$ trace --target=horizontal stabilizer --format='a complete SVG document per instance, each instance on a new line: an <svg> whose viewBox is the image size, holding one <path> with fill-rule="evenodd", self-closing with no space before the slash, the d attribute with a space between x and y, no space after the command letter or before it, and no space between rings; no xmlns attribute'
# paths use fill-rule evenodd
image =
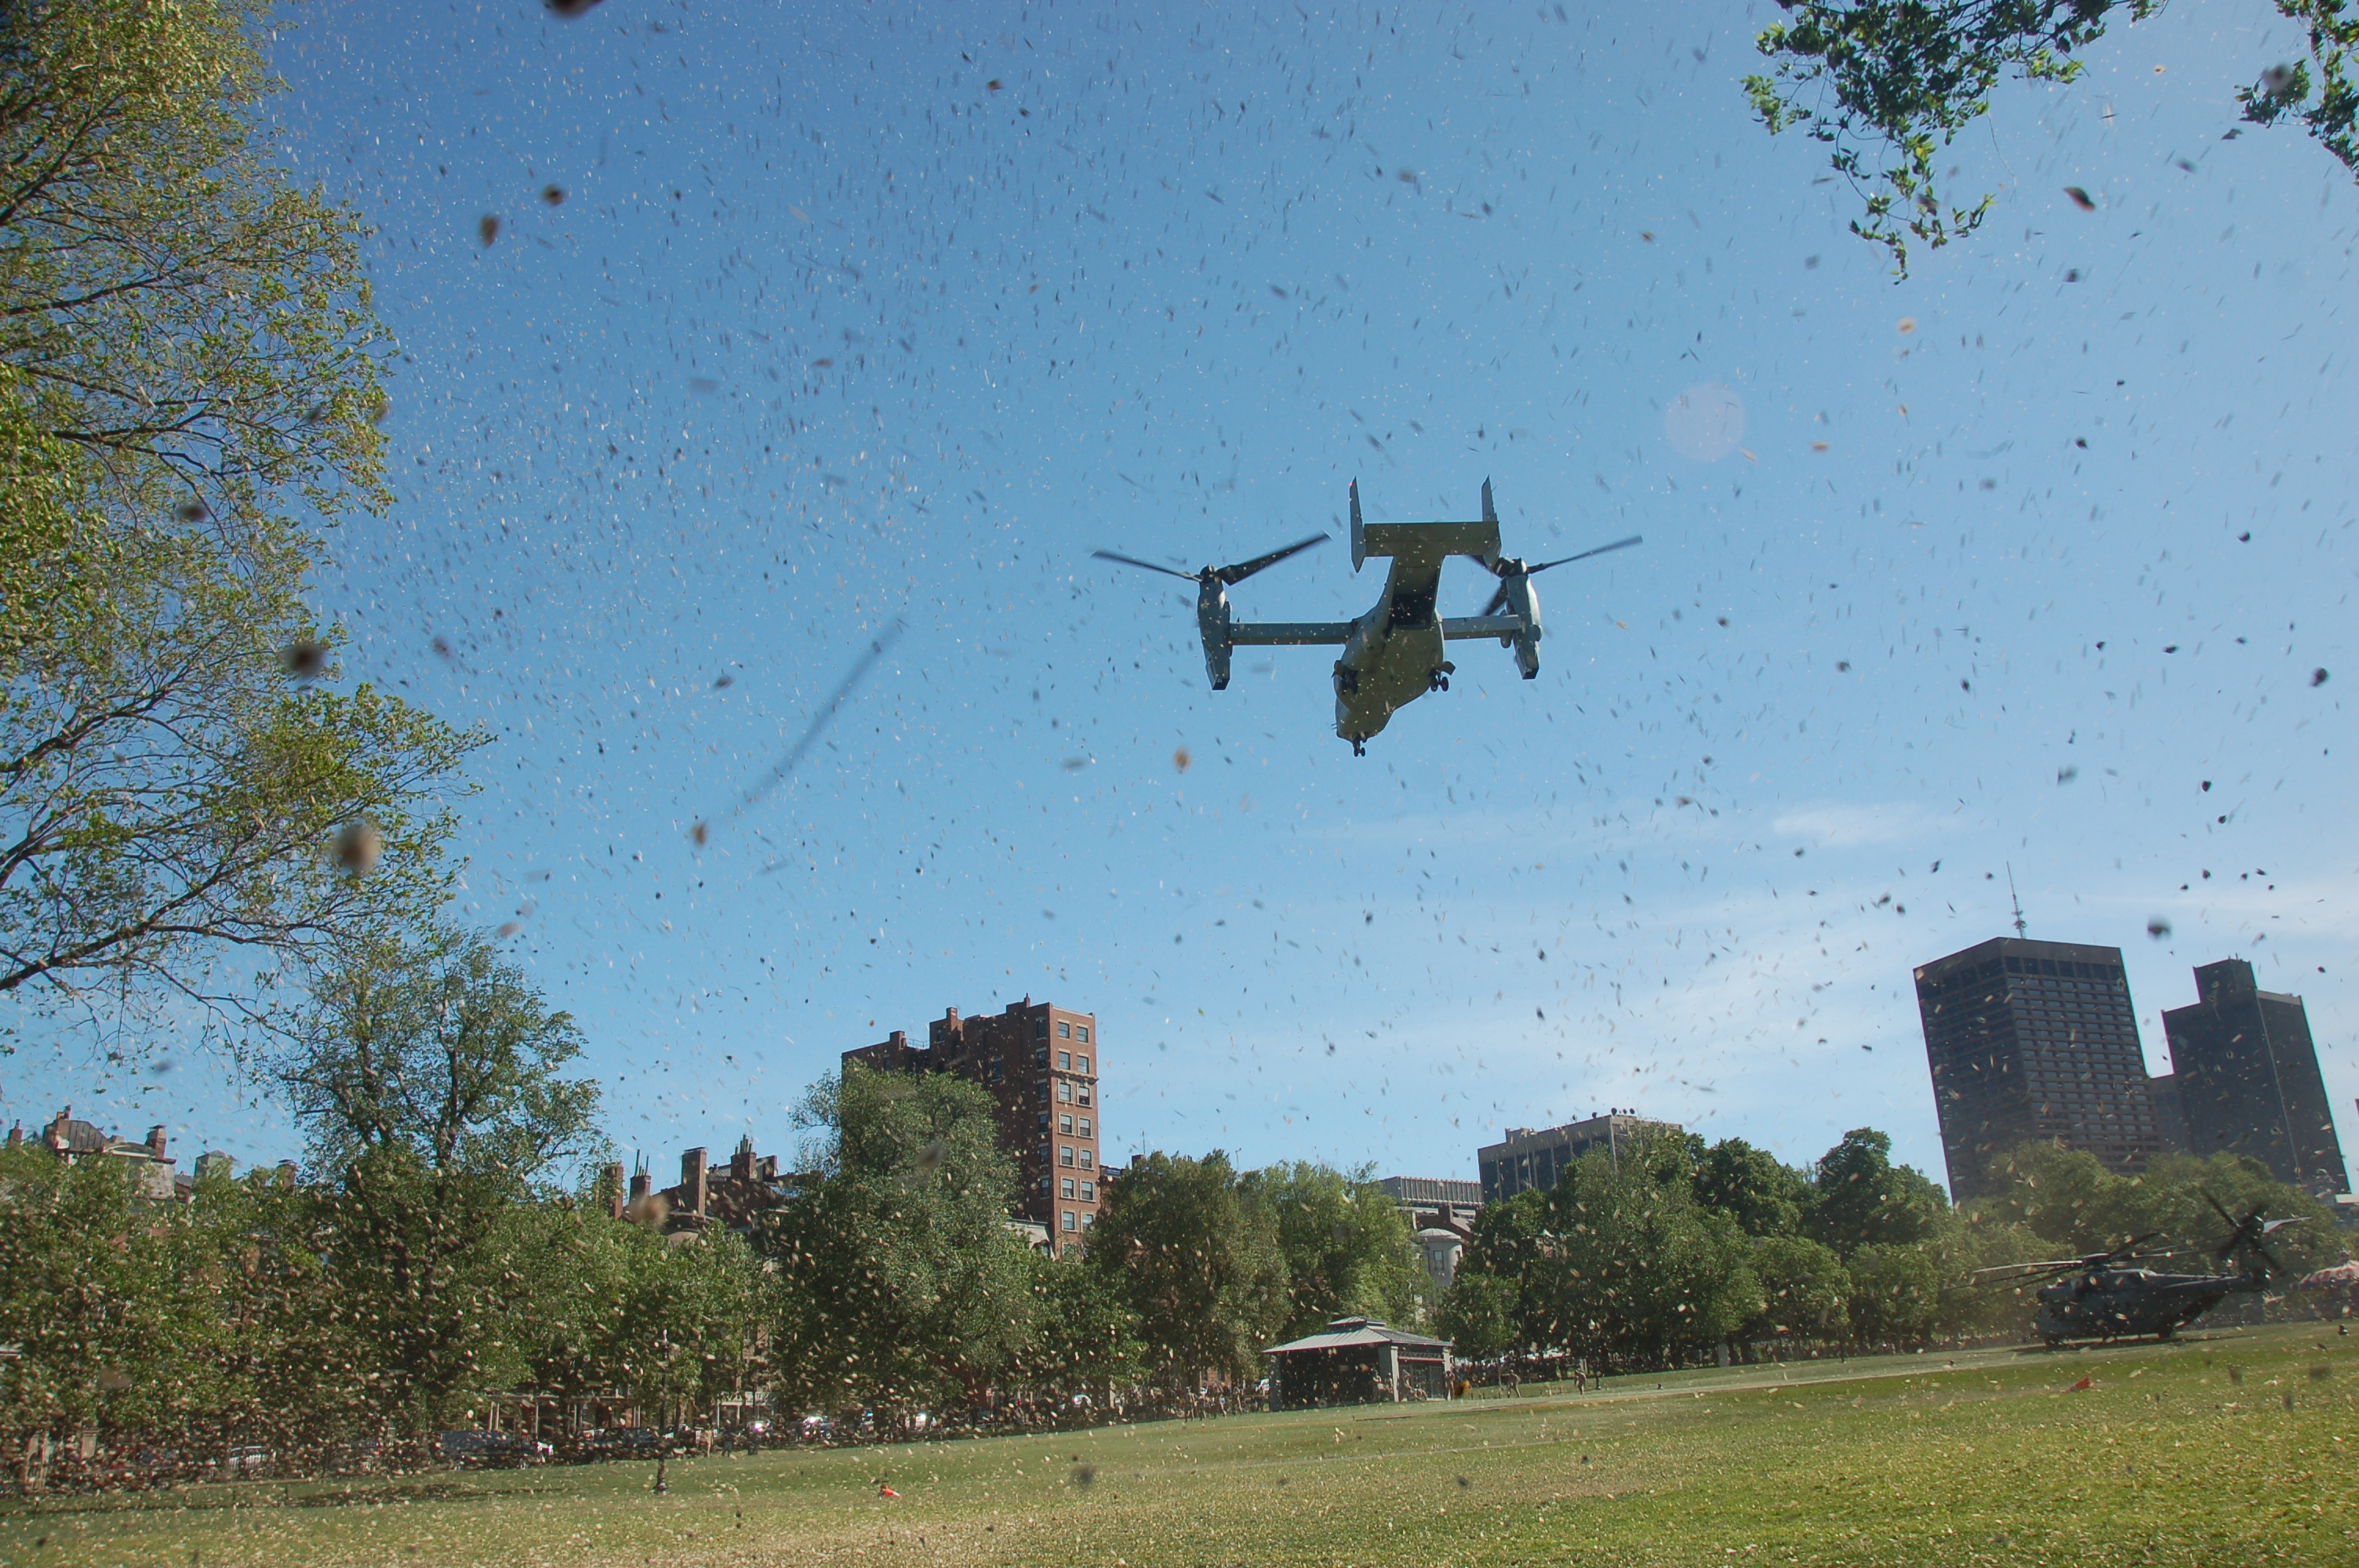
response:
<svg viewBox="0 0 2359 1568"><path fill-rule="evenodd" d="M1229 629L1230 641L1236 645L1293 645L1342 644L1349 639L1353 626L1348 622L1291 622L1233 623Z"/></svg>
<svg viewBox="0 0 2359 1568"><path fill-rule="evenodd" d="M1364 524L1362 530L1360 553L1366 557L1389 557L1418 564L1437 565L1448 556L1469 556L1488 562L1498 556L1499 526L1494 522L1426 522Z"/></svg>

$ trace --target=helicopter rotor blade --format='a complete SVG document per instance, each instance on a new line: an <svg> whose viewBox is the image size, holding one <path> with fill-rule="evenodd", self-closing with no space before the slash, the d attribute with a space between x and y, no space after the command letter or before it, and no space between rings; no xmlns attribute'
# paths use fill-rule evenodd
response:
<svg viewBox="0 0 2359 1568"><path fill-rule="evenodd" d="M1507 590L1504 585L1496 589L1484 610L1480 613L1480 617L1486 618L1496 615L1506 605L1508 599Z"/></svg>
<svg viewBox="0 0 2359 1568"><path fill-rule="evenodd" d="M2060 1272L2083 1267L2090 1260L2084 1258L2044 1260L1988 1267L1972 1271L1976 1276L2005 1274L2020 1274L2027 1276L2043 1272Z"/></svg>
<svg viewBox="0 0 2359 1568"><path fill-rule="evenodd" d="M2110 1260L2125 1258L2134 1254L2145 1243L2165 1234L2160 1230L2136 1237L2105 1256Z"/></svg>
<svg viewBox="0 0 2359 1568"><path fill-rule="evenodd" d="M1093 558L1113 561L1175 577L1190 582L1196 582L1200 580L1197 575L1158 564L1146 561L1107 550L1101 549L1093 552Z"/></svg>
<svg viewBox="0 0 2359 1568"><path fill-rule="evenodd" d="M1327 540L1331 535L1322 532L1250 560L1219 568L1212 574L1223 585L1232 586L1311 546Z"/></svg>
<svg viewBox="0 0 2359 1568"><path fill-rule="evenodd" d="M1563 565L1570 564L1640 544L1643 540L1643 535L1633 535L1571 556L1527 567L1525 570L1527 576Z"/></svg>

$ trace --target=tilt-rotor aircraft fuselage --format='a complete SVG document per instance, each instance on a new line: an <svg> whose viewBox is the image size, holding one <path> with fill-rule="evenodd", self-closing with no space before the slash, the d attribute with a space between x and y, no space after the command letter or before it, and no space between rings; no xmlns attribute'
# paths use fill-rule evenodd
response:
<svg viewBox="0 0 2359 1568"><path fill-rule="evenodd" d="M1355 481L1350 487L1351 548L1354 572L1371 557L1390 560L1383 592L1370 611L1349 622L1237 622L1225 589L1328 537L1322 533L1253 560L1190 574L1106 551L1095 555L1198 583L1198 620L1212 688L1226 689L1234 646L1341 645L1332 676L1336 697L1335 733L1359 754L1400 708L1431 691L1447 690L1455 665L1445 655L1448 642L1493 636L1511 649L1524 679L1537 676L1542 630L1538 599L1529 579L1537 572L1641 542L1636 535L1575 556L1531 566L1499 554L1499 525L1488 480L1483 484L1480 521L1364 524ZM1498 579L1499 586L1481 615L1446 618L1437 611L1441 568L1453 555L1473 560Z"/></svg>

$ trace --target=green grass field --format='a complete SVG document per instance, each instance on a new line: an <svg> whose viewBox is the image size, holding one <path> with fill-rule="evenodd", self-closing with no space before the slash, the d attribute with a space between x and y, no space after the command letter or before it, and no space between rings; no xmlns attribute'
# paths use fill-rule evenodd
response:
<svg viewBox="0 0 2359 1568"><path fill-rule="evenodd" d="M241 1484L134 1499L11 1503L0 1516L0 1564L225 1568L295 1564L1114 1564L1870 1563L2245 1564L2359 1563L2359 1340L2312 1325L2060 1354L1988 1351L1619 1379L1603 1392L1164 1422L1066 1435L705 1459L671 1465L669 1495L656 1497L647 1463L429 1477L399 1483Z"/></svg>

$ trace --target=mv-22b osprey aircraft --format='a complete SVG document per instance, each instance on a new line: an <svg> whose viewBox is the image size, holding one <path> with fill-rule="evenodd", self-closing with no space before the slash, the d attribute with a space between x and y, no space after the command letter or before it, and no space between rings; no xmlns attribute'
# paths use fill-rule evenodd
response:
<svg viewBox="0 0 2359 1568"><path fill-rule="evenodd" d="M1240 645L1343 645L1332 676L1336 694L1335 732L1360 754L1397 709L1430 691L1446 690L1455 667L1445 656L1446 642L1491 636L1512 649L1524 679L1537 676L1542 628L1533 574L1641 543L1636 535L1576 555L1534 565L1499 555L1499 526L1488 479L1483 483L1481 521L1364 524L1355 480L1350 486L1350 535L1354 572L1372 556L1391 559L1383 594L1370 611L1350 622L1239 623L1234 621L1225 589L1330 537L1321 533L1251 560L1190 574L1102 549L1094 557L1177 577L1198 584L1198 616L1210 682L1216 692L1229 684L1232 650ZM1473 559L1498 579L1499 586L1482 614L1446 618L1436 611L1441 565L1452 555Z"/></svg>

